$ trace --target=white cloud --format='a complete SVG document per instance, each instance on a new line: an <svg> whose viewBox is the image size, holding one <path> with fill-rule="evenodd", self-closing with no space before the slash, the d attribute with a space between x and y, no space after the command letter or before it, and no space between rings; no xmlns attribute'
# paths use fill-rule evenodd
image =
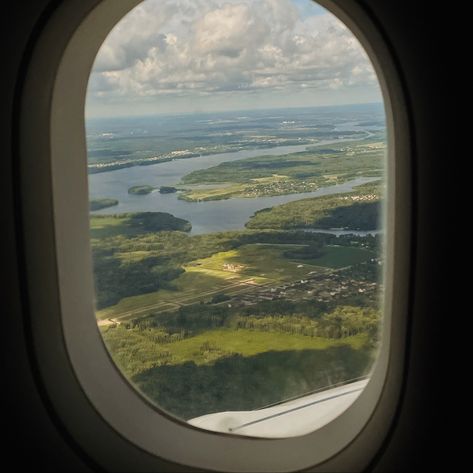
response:
<svg viewBox="0 0 473 473"><path fill-rule="evenodd" d="M359 87L378 87L376 76L366 54L351 32L330 13L320 14L320 7L314 10L314 15L300 14L300 8L292 0L145 0L119 23L105 41L97 56L89 86L89 102L98 102L106 100L130 101L140 97L179 96L206 96L210 94L229 94L265 92L286 90L288 96L303 89L338 90Z"/></svg>

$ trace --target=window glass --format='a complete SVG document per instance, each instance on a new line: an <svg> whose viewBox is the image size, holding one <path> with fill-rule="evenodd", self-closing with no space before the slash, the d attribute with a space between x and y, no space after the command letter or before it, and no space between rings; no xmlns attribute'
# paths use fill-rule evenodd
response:
<svg viewBox="0 0 473 473"><path fill-rule="evenodd" d="M354 401L368 381L376 357L383 315L383 210L387 137L384 106L376 74L361 44L340 20L311 0L146 0L122 19L103 42L90 75L86 107L91 239L94 269L97 324L110 355L127 380L152 403L168 413L202 428L235 434L282 437L303 434L329 422Z"/></svg>

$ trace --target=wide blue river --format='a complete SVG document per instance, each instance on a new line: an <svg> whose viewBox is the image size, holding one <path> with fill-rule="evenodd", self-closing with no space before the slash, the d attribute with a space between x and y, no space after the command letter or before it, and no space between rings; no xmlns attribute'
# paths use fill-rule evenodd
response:
<svg viewBox="0 0 473 473"><path fill-rule="evenodd" d="M270 155L282 155L305 150L308 145L280 147L269 149L248 150L177 160L159 164L133 167L89 175L89 198L114 198L119 201L119 205L93 212L97 214L113 214L127 212L154 211L167 212L175 216L190 221L192 225L192 235L212 232L242 229L252 215L259 210L299 199L351 191L354 186L379 179L361 177L343 184L321 188L313 192L269 197L249 198L237 198L216 201L188 202L178 199L178 194L161 194L157 191L144 195L128 195L128 188L137 185L151 185L157 187L165 185L176 185L184 175L196 170L212 167L220 163L257 156ZM317 144L324 145L343 140L326 140Z"/></svg>

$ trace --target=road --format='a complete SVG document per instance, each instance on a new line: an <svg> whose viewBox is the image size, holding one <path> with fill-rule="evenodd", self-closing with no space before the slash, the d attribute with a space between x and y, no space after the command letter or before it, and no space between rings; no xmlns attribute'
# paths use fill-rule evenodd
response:
<svg viewBox="0 0 473 473"><path fill-rule="evenodd" d="M152 312L165 307L170 306L166 310L177 310L181 307L193 304L205 297L214 295L236 288L240 287L240 290L234 290L230 293L233 295L243 292L249 292L265 286L275 281L270 280L266 283L262 284L255 283L253 277L234 284L229 285L222 288L201 293L173 301L164 300L157 303L145 306L140 308L122 312L114 315L109 318L98 320L98 326L105 326L122 323L122 320L130 317L143 316L148 315Z"/></svg>

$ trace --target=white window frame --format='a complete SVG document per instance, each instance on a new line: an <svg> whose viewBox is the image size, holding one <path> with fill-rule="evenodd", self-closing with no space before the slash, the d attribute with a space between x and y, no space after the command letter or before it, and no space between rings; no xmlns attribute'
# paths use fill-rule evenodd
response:
<svg viewBox="0 0 473 473"><path fill-rule="evenodd" d="M162 468L162 460L201 469L234 472L286 472L310 468L314 471L361 470L371 461L388 433L398 405L403 379L410 270L410 213L411 191L409 119L403 90L395 62L381 33L363 9L353 0L321 0L317 2L333 13L347 25L365 48L376 70L381 85L387 117L388 145L385 257L385 309L380 351L368 385L352 405L332 422L310 434L286 439L258 439L206 431L170 417L145 400L126 380L113 363L104 345L95 320L93 301L94 290L89 232L89 210L84 112L87 83L96 53L110 31L141 0L67 0L57 8L38 37L27 68L21 98L20 121L20 185L31 333L37 366L46 393L60 421L89 456L110 470L149 471Z"/></svg>

